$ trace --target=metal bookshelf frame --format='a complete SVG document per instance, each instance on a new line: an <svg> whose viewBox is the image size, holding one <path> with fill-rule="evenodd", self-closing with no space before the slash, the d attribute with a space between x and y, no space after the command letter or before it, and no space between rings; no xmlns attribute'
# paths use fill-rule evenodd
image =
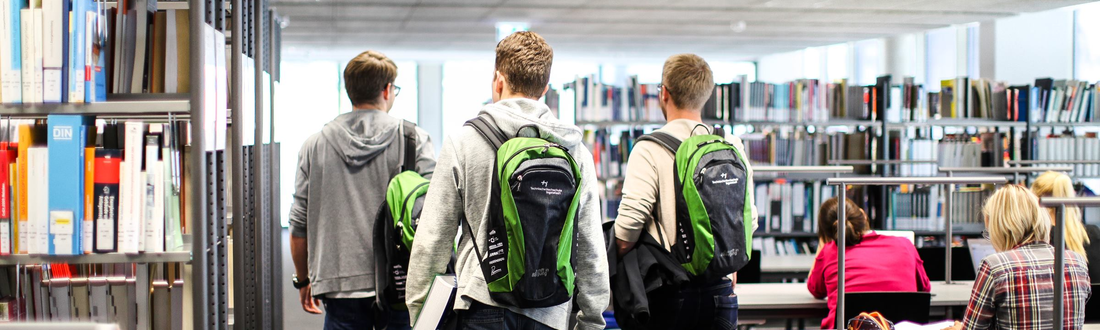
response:
<svg viewBox="0 0 1100 330"><path fill-rule="evenodd" d="M869 178L829 178L825 183L838 186L838 214L846 214L846 207L845 202L848 185L859 186L889 186L909 184L936 185L953 184L1004 184L1008 180L1003 177L919 177L915 178L895 177L873 177ZM838 254L838 289L836 315L837 329L843 329L846 321L844 317L845 313L845 261L846 225L845 221L839 221L837 238ZM947 257L946 264L946 284L951 284L951 247L950 240L951 234L950 217L949 213L945 213L945 228L948 241L945 248ZM952 195L947 194L945 202L949 204Z"/></svg>
<svg viewBox="0 0 1100 330"><path fill-rule="evenodd" d="M1051 171L1071 173L1074 168L1066 166L1046 166L1044 167L939 167L938 170L941 173L946 173L947 177L952 177L957 173L980 173L1003 174L1013 174L1013 182L1020 183L1020 174L1042 173L1047 171Z"/></svg>
<svg viewBox="0 0 1100 330"><path fill-rule="evenodd" d="M1055 249L1055 262L1054 266L1055 272L1054 281L1054 329L1059 330L1063 329L1065 304L1064 300L1065 272L1065 238L1066 207L1095 207L1100 206L1100 197L1085 197L1063 198L1044 197L1040 199L1040 205L1046 207L1053 207L1059 221L1056 221L1052 229L1051 242Z"/></svg>

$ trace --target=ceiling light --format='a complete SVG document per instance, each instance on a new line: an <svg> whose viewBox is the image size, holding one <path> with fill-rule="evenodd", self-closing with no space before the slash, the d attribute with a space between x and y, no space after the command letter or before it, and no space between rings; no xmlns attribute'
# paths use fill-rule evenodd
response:
<svg viewBox="0 0 1100 330"><path fill-rule="evenodd" d="M730 29L735 32L738 33L744 32L747 26L746 22L742 20L738 20L740 21L731 21L730 25Z"/></svg>

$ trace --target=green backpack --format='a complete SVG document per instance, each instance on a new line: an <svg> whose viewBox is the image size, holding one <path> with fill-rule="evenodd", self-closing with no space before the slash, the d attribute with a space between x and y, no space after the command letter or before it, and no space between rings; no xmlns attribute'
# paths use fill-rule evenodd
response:
<svg viewBox="0 0 1100 330"><path fill-rule="evenodd" d="M428 189L429 181L416 172L417 147L415 124L404 120L402 128L402 133L405 145L401 171L389 181L386 191L386 200L380 208L374 228L374 237L373 241L376 270L376 294L377 306L384 310L407 310L405 303L405 284L412 245L423 204Z"/></svg>
<svg viewBox="0 0 1100 330"><path fill-rule="evenodd" d="M736 272L748 263L751 254L752 230L752 188L748 184L747 159L725 139L722 133L708 134L693 136L682 142L678 139L664 132L655 132L641 137L638 141L652 141L664 147L675 155L676 207L676 242L672 244L672 254L695 279L712 280Z"/></svg>
<svg viewBox="0 0 1100 330"><path fill-rule="evenodd" d="M530 125L522 127L512 138L499 130L489 118L480 116L465 123L486 139L496 150L492 179L487 231L481 235L473 235L473 230L464 217L461 222L471 237L487 236L488 245L487 254L482 254L475 239L473 244L492 298L496 301L520 308L533 308L554 306L570 301L574 289L573 248L576 237L575 220L579 207L581 175L579 167L565 147L541 138L537 127ZM520 133L526 130L534 131L536 137L519 137Z"/></svg>

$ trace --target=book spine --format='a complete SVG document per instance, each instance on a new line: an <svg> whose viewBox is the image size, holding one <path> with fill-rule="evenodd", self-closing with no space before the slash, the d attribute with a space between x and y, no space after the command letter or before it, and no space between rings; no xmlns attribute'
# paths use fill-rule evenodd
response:
<svg viewBox="0 0 1100 330"><path fill-rule="evenodd" d="M68 65L68 102L73 103L85 103L85 64L86 60L85 55L87 38L86 29L86 25L88 5L87 0L72 0L66 2L71 3L71 13L67 15L71 19L67 20L68 28L68 62L65 64Z"/></svg>
<svg viewBox="0 0 1100 330"><path fill-rule="evenodd" d="M95 217L94 206L95 202L94 185L94 169L96 160L95 155L96 148L92 147L85 147L84 152L84 171L83 176L84 186L82 191L83 203L83 228L82 247L85 254L89 254L93 252L94 248L94 223ZM94 130L95 126L88 129Z"/></svg>
<svg viewBox="0 0 1100 330"><path fill-rule="evenodd" d="M94 178L94 188L95 242L95 253L117 252L119 216L120 192L120 176L121 154L120 150L101 149L96 151Z"/></svg>
<svg viewBox="0 0 1100 330"><path fill-rule="evenodd" d="M20 0L1 0L5 5L3 23L5 23L3 39L4 44L0 47L3 51L0 55L0 60L3 64L1 83L2 89L3 103L22 103L22 65L22 49L21 45L22 37L22 12L25 4Z"/></svg>
<svg viewBox="0 0 1100 330"><path fill-rule="evenodd" d="M7 143L0 143L0 255L10 255L12 252L12 215L10 211L10 193L9 170L10 154L7 148Z"/></svg>
<svg viewBox="0 0 1100 330"><path fill-rule="evenodd" d="M20 36L19 40L23 43L20 48L20 57L19 62L21 66L20 72L21 76L21 98L24 103L31 103L35 102L34 95L34 62L33 21L33 10L25 8L19 11L20 21Z"/></svg>
<svg viewBox="0 0 1100 330"><path fill-rule="evenodd" d="M43 65L43 102L48 103L62 102L63 96L66 90L62 83L64 60L64 39L63 22L68 14L61 5L67 1L44 1L41 14L42 20Z"/></svg>

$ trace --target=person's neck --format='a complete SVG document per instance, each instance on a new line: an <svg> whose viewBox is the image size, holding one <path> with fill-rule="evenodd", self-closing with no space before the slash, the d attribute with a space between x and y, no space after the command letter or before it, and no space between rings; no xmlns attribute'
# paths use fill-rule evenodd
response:
<svg viewBox="0 0 1100 330"><path fill-rule="evenodd" d="M365 104L353 105L352 111L371 110L376 110L385 112L389 112L387 110L383 110L384 108L378 105L370 103L363 103Z"/></svg>
<svg viewBox="0 0 1100 330"><path fill-rule="evenodd" d="M535 97L524 95L524 94L508 92L502 92L499 99L503 100L507 99L524 98L538 101L542 98L540 97Z"/></svg>
<svg viewBox="0 0 1100 330"><path fill-rule="evenodd" d="M674 109L670 109L666 114L668 123L669 122L679 119L684 119L691 120L697 122L702 122L701 111L697 110L695 111Z"/></svg>

